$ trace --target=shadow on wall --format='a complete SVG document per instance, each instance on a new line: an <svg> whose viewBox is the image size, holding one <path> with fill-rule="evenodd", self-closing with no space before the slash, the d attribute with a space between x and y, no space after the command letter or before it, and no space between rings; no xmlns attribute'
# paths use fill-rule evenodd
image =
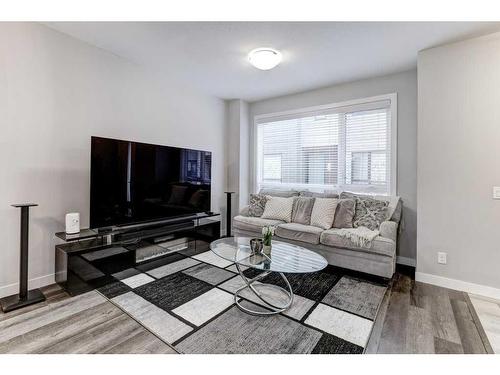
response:
<svg viewBox="0 0 500 375"><path fill-rule="evenodd" d="M401 227L400 231L401 230L398 241L398 256L411 259L416 263L416 241L415 243L416 236L417 214L416 210L410 208L406 206L404 200L402 202L403 206ZM414 267L417 264L413 264Z"/></svg>

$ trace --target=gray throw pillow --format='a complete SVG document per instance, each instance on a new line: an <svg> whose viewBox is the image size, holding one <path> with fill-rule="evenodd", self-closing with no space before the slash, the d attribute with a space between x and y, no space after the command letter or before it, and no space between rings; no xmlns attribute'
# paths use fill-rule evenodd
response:
<svg viewBox="0 0 500 375"><path fill-rule="evenodd" d="M312 211L314 203L314 198L304 197L298 197L294 199L294 203L292 213L292 217L291 221L294 223L297 223L305 225L310 225Z"/></svg>
<svg viewBox="0 0 500 375"><path fill-rule="evenodd" d="M333 226L335 228L353 228L353 220L355 213L356 201L352 198L347 198L345 199L340 199L337 206Z"/></svg>
<svg viewBox="0 0 500 375"><path fill-rule="evenodd" d="M261 194L250 194L250 199L249 203L248 216L253 217L261 217L264 211L265 206L267 199L265 195Z"/></svg>
<svg viewBox="0 0 500 375"><path fill-rule="evenodd" d="M356 208L353 220L353 226L354 228L362 226L366 227L371 230L378 230L378 229L383 221L387 220L388 210L388 202L375 199L365 196L358 195L351 193L343 192L340 196L341 199L348 198L354 198L356 201Z"/></svg>

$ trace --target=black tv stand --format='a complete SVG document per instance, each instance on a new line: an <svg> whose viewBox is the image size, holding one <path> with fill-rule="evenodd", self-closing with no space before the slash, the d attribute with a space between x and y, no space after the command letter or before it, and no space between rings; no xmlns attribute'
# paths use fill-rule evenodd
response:
<svg viewBox="0 0 500 375"><path fill-rule="evenodd" d="M209 243L214 240L220 238L220 214L213 213L209 214L205 213L192 216L112 228L104 232L92 229L83 229L79 233L70 235L63 232L55 233L63 242L55 246L55 258L56 280L70 295L75 295L110 284L117 281L112 275L130 268L147 267L148 262L156 261L175 252L200 252L209 250Z"/></svg>

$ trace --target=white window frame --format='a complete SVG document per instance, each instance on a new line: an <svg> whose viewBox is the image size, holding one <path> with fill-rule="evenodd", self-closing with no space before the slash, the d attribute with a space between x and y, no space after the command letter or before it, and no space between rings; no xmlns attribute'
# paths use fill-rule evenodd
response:
<svg viewBox="0 0 500 375"><path fill-rule="evenodd" d="M253 147L252 174L251 178L252 182L252 191L257 192L259 187L257 175L260 169L259 162L259 151L258 132L257 130L258 124L267 121L276 121L286 116L306 115L311 113L322 111L334 110L338 108L357 105L369 104L380 101L390 100L390 115L389 129L387 133L388 140L390 147L390 172L389 191L388 195L392 196L396 196L398 191L397 184L397 177L398 173L397 162L397 92L393 93L351 100L323 105L307 107L303 108L286 111L264 114L254 116L253 125ZM290 184L290 190L295 186L301 189L308 189L298 184Z"/></svg>

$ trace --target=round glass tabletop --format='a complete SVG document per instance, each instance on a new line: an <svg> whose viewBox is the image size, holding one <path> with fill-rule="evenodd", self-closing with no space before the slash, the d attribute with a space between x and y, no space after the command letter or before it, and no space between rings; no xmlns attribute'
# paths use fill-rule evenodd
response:
<svg viewBox="0 0 500 375"><path fill-rule="evenodd" d="M324 257L312 251L305 248L280 241L273 240L271 254L266 256L264 253L252 254L251 249L249 245L251 238L247 237L227 237L215 241L210 244L210 247L213 252L222 258L238 264L244 266L262 270L287 273L306 273L319 271L326 267L328 263Z"/></svg>

